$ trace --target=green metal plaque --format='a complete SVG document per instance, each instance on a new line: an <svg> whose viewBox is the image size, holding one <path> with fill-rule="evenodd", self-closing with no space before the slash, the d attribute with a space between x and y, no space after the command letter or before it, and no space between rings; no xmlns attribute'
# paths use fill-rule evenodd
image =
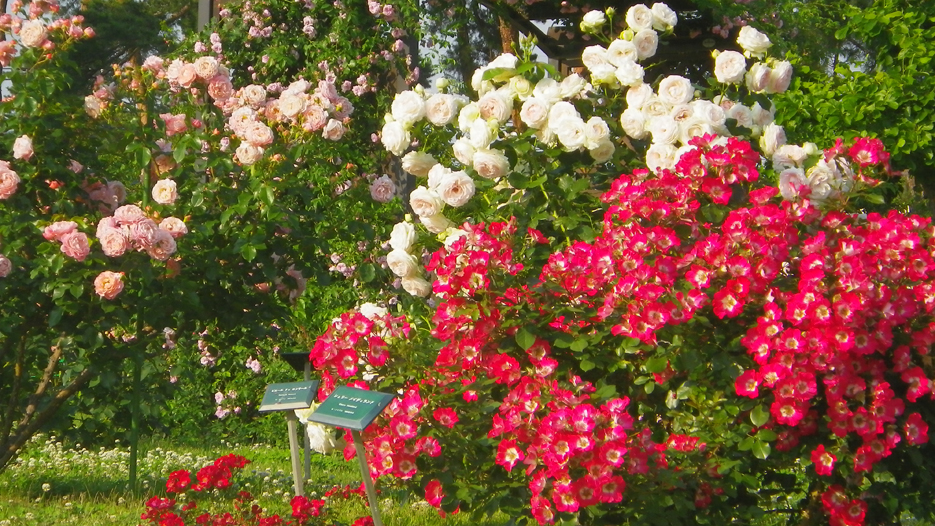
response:
<svg viewBox="0 0 935 526"><path fill-rule="evenodd" d="M306 409L310 407L317 393L319 383L318 379L310 381L268 384L259 408L259 412L280 411L299 409Z"/></svg>
<svg viewBox="0 0 935 526"><path fill-rule="evenodd" d="M394 397L394 395L344 386L339 386L332 393L308 418L308 420L327 425L345 428L356 431L363 431L386 407Z"/></svg>

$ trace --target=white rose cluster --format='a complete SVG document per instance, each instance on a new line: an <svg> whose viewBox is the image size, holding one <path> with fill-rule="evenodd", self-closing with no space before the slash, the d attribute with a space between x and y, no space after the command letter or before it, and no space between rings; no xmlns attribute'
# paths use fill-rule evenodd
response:
<svg viewBox="0 0 935 526"><path fill-rule="evenodd" d="M784 144L784 134L782 135L783 144L777 147L772 154L773 169L779 174L779 191L784 199L792 201L804 198L820 206L829 201L837 200L854 187L856 177L849 160L841 158L834 152L824 152L813 143L798 145Z"/></svg>

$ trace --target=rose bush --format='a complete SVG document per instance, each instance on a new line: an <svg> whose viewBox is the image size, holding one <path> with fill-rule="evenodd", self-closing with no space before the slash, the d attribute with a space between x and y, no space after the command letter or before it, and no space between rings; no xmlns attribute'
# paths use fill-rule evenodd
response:
<svg viewBox="0 0 935 526"><path fill-rule="evenodd" d="M933 514L925 469L932 393L930 353L933 228L929 219L893 211L875 211L881 195L901 183L879 141L864 138L825 146L787 144L766 93L782 92L789 85L790 64L769 56L769 38L749 27L738 44L749 55L717 53L707 88L675 75L647 84L642 63L656 48L656 29L672 26L663 7L636 6L625 17L630 27L620 38L587 48L583 61L591 78L561 76L531 59L530 46L480 69L473 78L476 102L452 94L460 107L457 119L438 125L418 105L438 96L418 90L399 95L383 126L383 143L418 180L408 200L415 215L395 227L387 262L410 297L393 314L353 311L342 315L311 348L310 360L323 377L321 399L339 382L401 394L364 434L372 474L387 483L405 484L444 512L504 510L519 521L659 524L744 522L769 516L788 523L886 524L904 512L926 519ZM441 181L455 172L473 180L473 192L455 206L443 199ZM502 159L494 176L475 162L480 154ZM585 27L598 34L606 15L588 17Z"/></svg>

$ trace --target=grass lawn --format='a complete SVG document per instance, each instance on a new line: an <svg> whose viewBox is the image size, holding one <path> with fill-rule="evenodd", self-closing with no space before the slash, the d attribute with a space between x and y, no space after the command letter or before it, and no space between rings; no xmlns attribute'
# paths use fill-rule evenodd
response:
<svg viewBox="0 0 935 526"><path fill-rule="evenodd" d="M119 446L89 450L78 445L65 447L53 437L36 436L17 461L0 474L0 526L40 525L125 526L139 524L145 501L154 495L164 496L165 483L169 473L179 469L198 470L223 454L236 453L253 461L232 480L254 495L265 510L288 519L292 511L289 502L293 495L291 468L288 449L253 444L249 445L223 444L216 448L180 447L156 443L140 444L139 473L142 489L139 493L130 492L128 482L129 448ZM484 525L501 525L510 521L506 516L496 516L479 524L462 513L444 519L419 496L390 490L380 496L381 517L387 526ZM306 487L306 496L313 497L336 485L359 485L361 480L357 459L347 463L338 452L328 456L312 453L312 479ZM330 508L336 521L348 524L369 513L364 500L355 499L350 501L339 501ZM198 501L200 509L207 503L200 495Z"/></svg>

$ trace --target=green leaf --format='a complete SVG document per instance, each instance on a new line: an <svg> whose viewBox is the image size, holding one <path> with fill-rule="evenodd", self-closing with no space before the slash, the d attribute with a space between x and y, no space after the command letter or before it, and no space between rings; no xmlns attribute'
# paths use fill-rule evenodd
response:
<svg viewBox="0 0 935 526"><path fill-rule="evenodd" d="M757 427L763 426L769 419L770 415L768 410L767 410L761 405L757 405L750 413L750 419L752 424Z"/></svg>
<svg viewBox="0 0 935 526"><path fill-rule="evenodd" d="M757 458L764 460L768 457L771 451L770 445L766 442L756 441L751 448L754 455Z"/></svg>
<svg viewBox="0 0 935 526"><path fill-rule="evenodd" d="M63 310L59 307L55 307L52 311L49 316L49 327L54 327L58 324L61 319L63 314Z"/></svg>
<svg viewBox="0 0 935 526"><path fill-rule="evenodd" d="M368 283L374 280L376 276L375 266L369 263L365 263L360 266L359 269L361 281Z"/></svg>
<svg viewBox="0 0 935 526"><path fill-rule="evenodd" d="M246 245L242 248L241 253L246 261L252 261L256 256L256 247L252 245Z"/></svg>
<svg viewBox="0 0 935 526"><path fill-rule="evenodd" d="M645 370L650 373L659 373L665 371L667 367L668 363L668 358L664 356L657 356L647 360L644 366Z"/></svg>
<svg viewBox="0 0 935 526"><path fill-rule="evenodd" d="M524 328L522 328L516 333L515 340L520 347L525 351L529 349L536 341L536 337L531 333Z"/></svg>
<svg viewBox="0 0 935 526"><path fill-rule="evenodd" d="M577 352L580 352L587 348L589 344L587 340L583 339L577 339L570 344L570 349Z"/></svg>
<svg viewBox="0 0 935 526"><path fill-rule="evenodd" d="M580 366L581 370L586 372L592 369L596 366L594 363L589 360L585 359L580 362Z"/></svg>

